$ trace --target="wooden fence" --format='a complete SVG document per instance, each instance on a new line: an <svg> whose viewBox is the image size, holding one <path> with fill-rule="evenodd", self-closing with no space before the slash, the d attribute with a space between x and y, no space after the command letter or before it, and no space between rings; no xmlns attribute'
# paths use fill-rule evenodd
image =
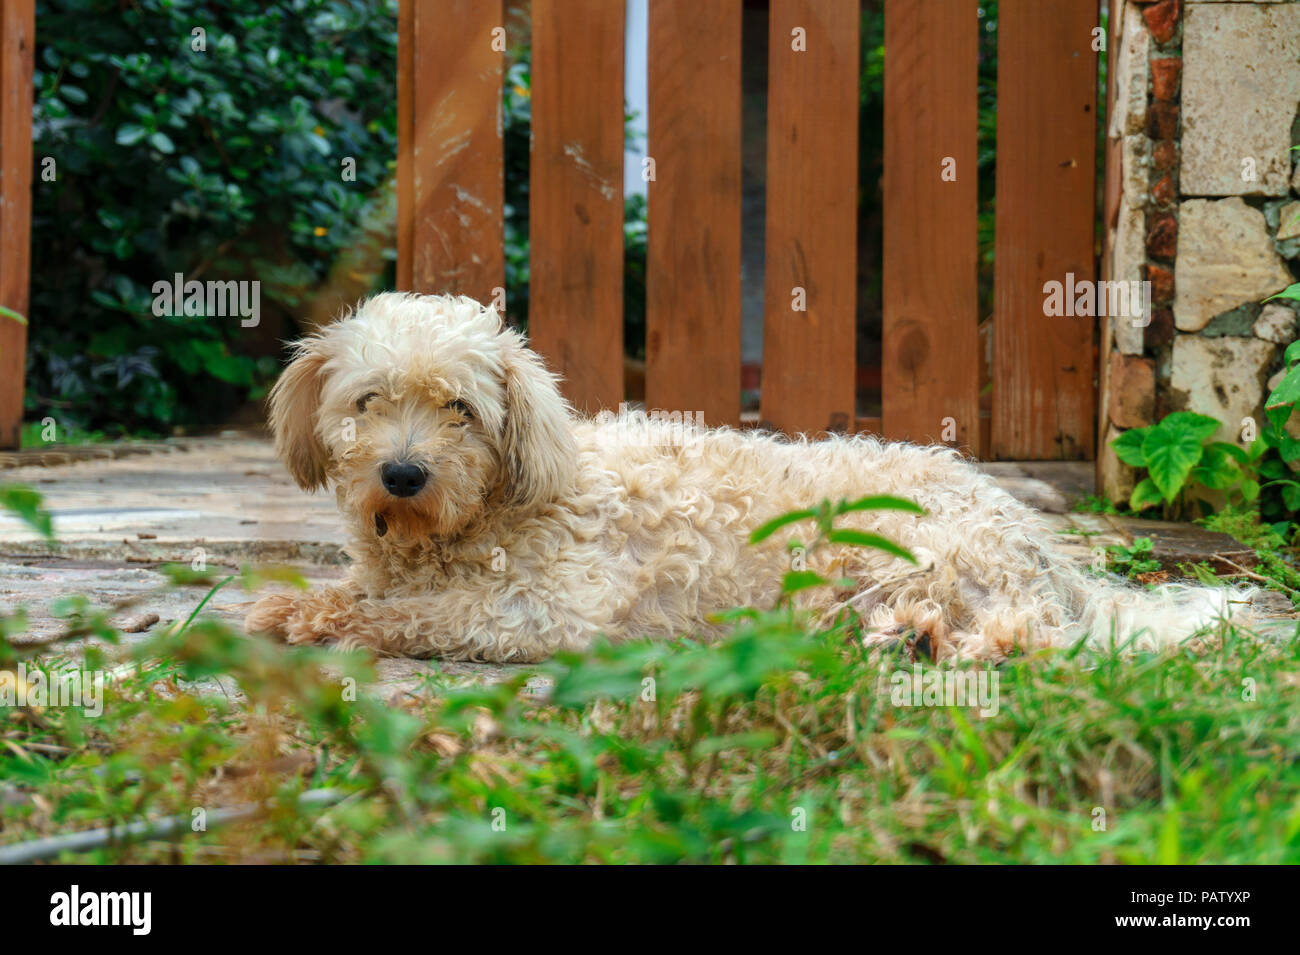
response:
<svg viewBox="0 0 1300 955"><path fill-rule="evenodd" d="M855 309L859 11L857 0L770 0L765 311L761 419L786 431L868 430L903 440L951 440L988 458L1088 458L1095 450L1094 322L1043 315L1043 284L1072 272L1077 281L1093 279L1097 0L1002 0L1000 6L992 416L980 421L976 274L977 0L886 0L882 415L864 419L855 415ZM657 173L650 184L645 394L648 407L701 412L710 424L739 424L741 355L741 0L650 0L648 145ZM623 398L622 290L624 4L619 0L532 0L531 337L584 411L615 407ZM401 0L399 19L398 285L415 290L464 292L488 301L504 286L502 103L505 10L502 0ZM4 0L0 17L0 304L25 315L29 261L34 0ZM0 446L16 446L22 411L25 328L0 317ZM957 173L951 182L940 173L950 159Z"/></svg>
<svg viewBox="0 0 1300 955"><path fill-rule="evenodd" d="M0 306L25 317L28 310L32 166L31 132L33 99L34 35L34 0L4 0L0 5ZM18 447L23 410L26 326L0 313L0 449Z"/></svg>
<svg viewBox="0 0 1300 955"><path fill-rule="evenodd" d="M977 0L886 0L882 414L878 420L854 415L859 7L857 0L770 0L765 305L761 419L787 431L872 430L891 438L930 441L946 436L988 458L1092 458L1095 447L1096 389L1093 321L1043 315L1044 282L1094 279L1094 186L1097 111L1096 0L1001 0L999 50L992 414L980 428L977 292ZM740 422L741 0L649 0L648 153L656 167L649 189L645 398L649 408L702 411L708 423ZM532 0L531 333L533 344L565 378L568 395L585 411L614 407L624 398L622 345L623 3L613 0ZM402 114L399 286L424 291L458 291L488 300L503 285L502 208L500 0L404 0L398 103Z"/></svg>

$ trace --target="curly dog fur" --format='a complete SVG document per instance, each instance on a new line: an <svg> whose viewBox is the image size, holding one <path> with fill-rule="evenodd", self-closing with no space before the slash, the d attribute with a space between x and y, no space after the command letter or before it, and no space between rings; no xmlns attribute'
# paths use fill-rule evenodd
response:
<svg viewBox="0 0 1300 955"><path fill-rule="evenodd" d="M739 605L772 605L791 561L787 541L808 527L791 527L752 547L750 531L774 516L824 500L890 493L917 501L928 514L877 511L849 514L844 524L882 534L914 552L921 570L881 551L832 545L809 554L809 568L856 582L854 603L874 641L924 637L934 657L1002 658L1016 648L1118 640L1139 649L1172 645L1215 623L1244 593L1176 584L1152 593L1087 576L1056 550L1037 513L1011 497L954 451L854 436L815 441L727 429L694 429L643 419L639 425L578 418L559 394L556 379L495 312L470 299L389 293L364 301L353 314L302 341L269 399L278 452L295 480L308 491L333 485L351 536L351 569L345 583L306 593L271 593L248 612L247 628L298 643L330 641L387 654L498 662L534 662L561 650L582 650L601 634L615 640L720 635L711 614ZM422 487L399 496L389 487L384 465L405 465ZM800 598L808 610L829 614L845 597L819 589Z"/></svg>

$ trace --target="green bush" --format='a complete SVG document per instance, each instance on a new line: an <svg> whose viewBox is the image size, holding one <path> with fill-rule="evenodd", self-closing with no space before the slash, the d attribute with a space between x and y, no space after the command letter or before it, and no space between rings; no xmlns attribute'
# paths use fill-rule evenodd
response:
<svg viewBox="0 0 1300 955"><path fill-rule="evenodd" d="M262 396L277 372L277 339L293 338L303 322L328 318L332 309L372 290L394 287L397 0L236 0L216 6L195 0L140 0L123 9L113 0L41 0L38 6L32 292L27 416L57 418L60 433L160 433L222 422L242 402ZM506 280L511 319L526 326L528 309L528 161L530 122L529 49L514 49L505 83ZM188 280L260 280L262 326L242 329L237 317L153 315L154 285L180 273ZM635 196L626 204L626 349L640 355L644 343L645 202ZM44 158L54 159L55 180L42 179ZM355 181L345 180L343 162L355 159Z"/></svg>
<svg viewBox="0 0 1300 955"><path fill-rule="evenodd" d="M341 253L369 242L392 259L391 185L396 152L396 0L235 0L217 5L191 0L41 0L37 10L34 209L28 412L56 417L65 427L152 432L221 421L239 402L260 396L277 370L275 337L292 337L294 321L326 282ZM188 280L260 280L263 329L242 328L237 317L153 315L153 285L178 273ZM55 181L44 180L45 157L55 160ZM355 159L355 182L343 177L346 157ZM369 284L383 277L379 265Z"/></svg>

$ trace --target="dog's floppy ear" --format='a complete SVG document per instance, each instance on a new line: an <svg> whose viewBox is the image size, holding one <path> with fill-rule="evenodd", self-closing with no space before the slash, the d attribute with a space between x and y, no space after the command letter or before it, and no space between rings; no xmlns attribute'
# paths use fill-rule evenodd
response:
<svg viewBox="0 0 1300 955"><path fill-rule="evenodd" d="M525 347L513 331L505 331L508 340L504 355L506 398L506 411L503 442L508 499L514 504L537 505L555 498L572 482L575 473L577 448L571 431L569 409L558 388L556 377L546 369L540 357Z"/></svg>
<svg viewBox="0 0 1300 955"><path fill-rule="evenodd" d="M322 369L328 359L318 338L308 338L295 345L295 356L269 393L270 423L274 434L277 453L296 482L305 490L313 491L326 485L326 469L330 455L315 433L316 416L320 403Z"/></svg>

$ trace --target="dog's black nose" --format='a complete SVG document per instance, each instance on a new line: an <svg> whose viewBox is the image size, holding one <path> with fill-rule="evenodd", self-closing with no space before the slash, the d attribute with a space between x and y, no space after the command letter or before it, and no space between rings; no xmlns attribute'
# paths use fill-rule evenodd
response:
<svg viewBox="0 0 1300 955"><path fill-rule="evenodd" d="M409 497L418 493L426 483L427 475L423 468L413 464L398 462L388 462L381 467L381 480L386 490L395 497Z"/></svg>

